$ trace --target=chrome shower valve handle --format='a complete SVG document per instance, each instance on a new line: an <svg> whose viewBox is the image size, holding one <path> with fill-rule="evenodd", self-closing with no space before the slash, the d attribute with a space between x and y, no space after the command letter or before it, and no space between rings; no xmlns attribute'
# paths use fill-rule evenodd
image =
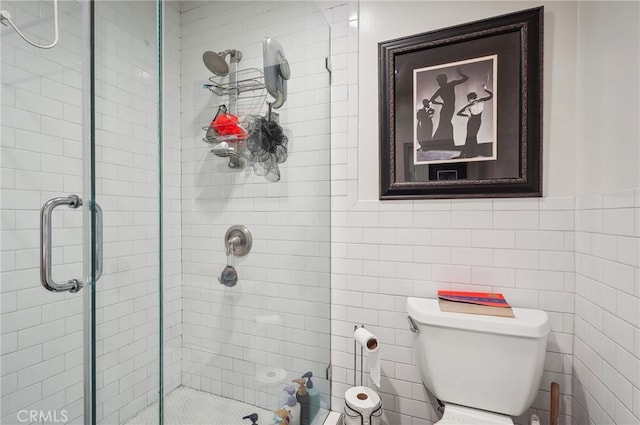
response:
<svg viewBox="0 0 640 425"><path fill-rule="evenodd" d="M228 240L228 242L226 245L227 265L229 265L233 266L234 264L235 249L236 244L240 243L240 240L236 235Z"/></svg>
<svg viewBox="0 0 640 425"><path fill-rule="evenodd" d="M229 228L225 234L224 240L227 251L231 249L232 254L236 256L243 256L249 253L252 247L252 237L251 233L245 225L234 225Z"/></svg>
<svg viewBox="0 0 640 425"><path fill-rule="evenodd" d="M234 225L228 229L225 235L225 243L227 260L226 265L218 279L220 283L228 287L232 287L236 285L238 280L238 275L234 265L234 256L244 256L250 251L252 244L252 236L246 226L240 225Z"/></svg>

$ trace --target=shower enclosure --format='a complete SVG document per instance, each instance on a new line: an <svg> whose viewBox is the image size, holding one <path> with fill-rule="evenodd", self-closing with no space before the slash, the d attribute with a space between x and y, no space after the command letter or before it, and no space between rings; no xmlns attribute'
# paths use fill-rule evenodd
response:
<svg viewBox="0 0 640 425"><path fill-rule="evenodd" d="M58 2L59 40L56 46L45 50L29 45L8 26L2 26L1 208L1 423L138 424L166 423L250 424L251 413L258 413L260 425L274 423L274 411L287 404L292 379L302 378L308 388L313 381L314 406L310 423L321 424L330 406L330 250L330 75L327 69L331 40L325 16L335 3L255 1L152 2L148 1L62 1ZM284 47L289 71L286 102L274 112L288 139L286 162L279 164L280 180L271 182L244 161L232 165L228 157L214 155L205 131L221 105L236 101L241 124L247 116L268 116L269 104L276 99L267 91L233 97L209 89L211 72L202 61L203 52L242 51L237 73L254 69L264 73L263 42L267 36ZM51 39L54 19L53 1L3 1L1 6L26 35L43 45ZM236 286L221 285L217 279L228 261L225 233L234 225L247 226L254 240L249 253L231 258L239 276ZM241 153L246 141L238 139L233 146Z"/></svg>

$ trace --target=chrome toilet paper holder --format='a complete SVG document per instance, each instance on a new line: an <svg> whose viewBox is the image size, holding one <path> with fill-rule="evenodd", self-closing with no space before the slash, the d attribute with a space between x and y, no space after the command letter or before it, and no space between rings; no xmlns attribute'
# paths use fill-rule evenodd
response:
<svg viewBox="0 0 640 425"><path fill-rule="evenodd" d="M354 338L354 374L353 387L357 386L356 378L357 374L357 342ZM364 385L363 380L363 352L364 348L361 344L360 349L360 358L361 362L360 373L360 385L362 386ZM354 333L359 327L364 328L364 325L354 325Z"/></svg>
<svg viewBox="0 0 640 425"><path fill-rule="evenodd" d="M358 421L360 425L369 424L373 424L374 417L379 421L383 411L382 404L382 400L380 400L380 406L370 413L368 420L364 417L362 413L352 408L345 399L344 413L345 417L345 423L355 423L352 421ZM357 387L357 342L354 338L354 375L353 386ZM364 365L363 361L364 355L364 346L360 345L360 386L364 385L363 377ZM354 332L360 328L364 328L364 325L354 325Z"/></svg>

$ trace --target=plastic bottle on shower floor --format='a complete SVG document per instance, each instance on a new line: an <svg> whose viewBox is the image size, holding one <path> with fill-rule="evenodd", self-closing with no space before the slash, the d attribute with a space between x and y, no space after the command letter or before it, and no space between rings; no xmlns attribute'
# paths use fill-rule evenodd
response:
<svg viewBox="0 0 640 425"><path fill-rule="evenodd" d="M304 378L298 378L291 381L299 385L298 389L296 393L296 398L300 406L300 425L311 425L310 410L310 397L306 388Z"/></svg>
<svg viewBox="0 0 640 425"><path fill-rule="evenodd" d="M274 411L273 422L274 425L290 425L290 423L291 417L289 413L290 412L285 409L279 409Z"/></svg>
<svg viewBox="0 0 640 425"><path fill-rule="evenodd" d="M314 387L314 385L311 379L313 375L311 371L307 371L301 378L307 378L306 386L309 397L310 406L309 413L310 421L312 422L317 414L320 408L320 395L318 389Z"/></svg>
<svg viewBox="0 0 640 425"><path fill-rule="evenodd" d="M289 421L288 424L291 425L300 425L300 419L301 409L300 405L297 401L295 395L296 389L292 386L287 386L282 389L288 393L288 398L283 404L279 412L283 410L288 412ZM281 419L278 414L276 413L279 419Z"/></svg>

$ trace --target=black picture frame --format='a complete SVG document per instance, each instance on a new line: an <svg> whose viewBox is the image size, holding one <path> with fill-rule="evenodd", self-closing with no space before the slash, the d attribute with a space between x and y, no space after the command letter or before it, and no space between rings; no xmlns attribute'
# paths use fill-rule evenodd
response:
<svg viewBox="0 0 640 425"><path fill-rule="evenodd" d="M380 199L480 198L491 197L542 197L542 81L543 59L543 6L510 14L378 43L379 79Z"/></svg>

